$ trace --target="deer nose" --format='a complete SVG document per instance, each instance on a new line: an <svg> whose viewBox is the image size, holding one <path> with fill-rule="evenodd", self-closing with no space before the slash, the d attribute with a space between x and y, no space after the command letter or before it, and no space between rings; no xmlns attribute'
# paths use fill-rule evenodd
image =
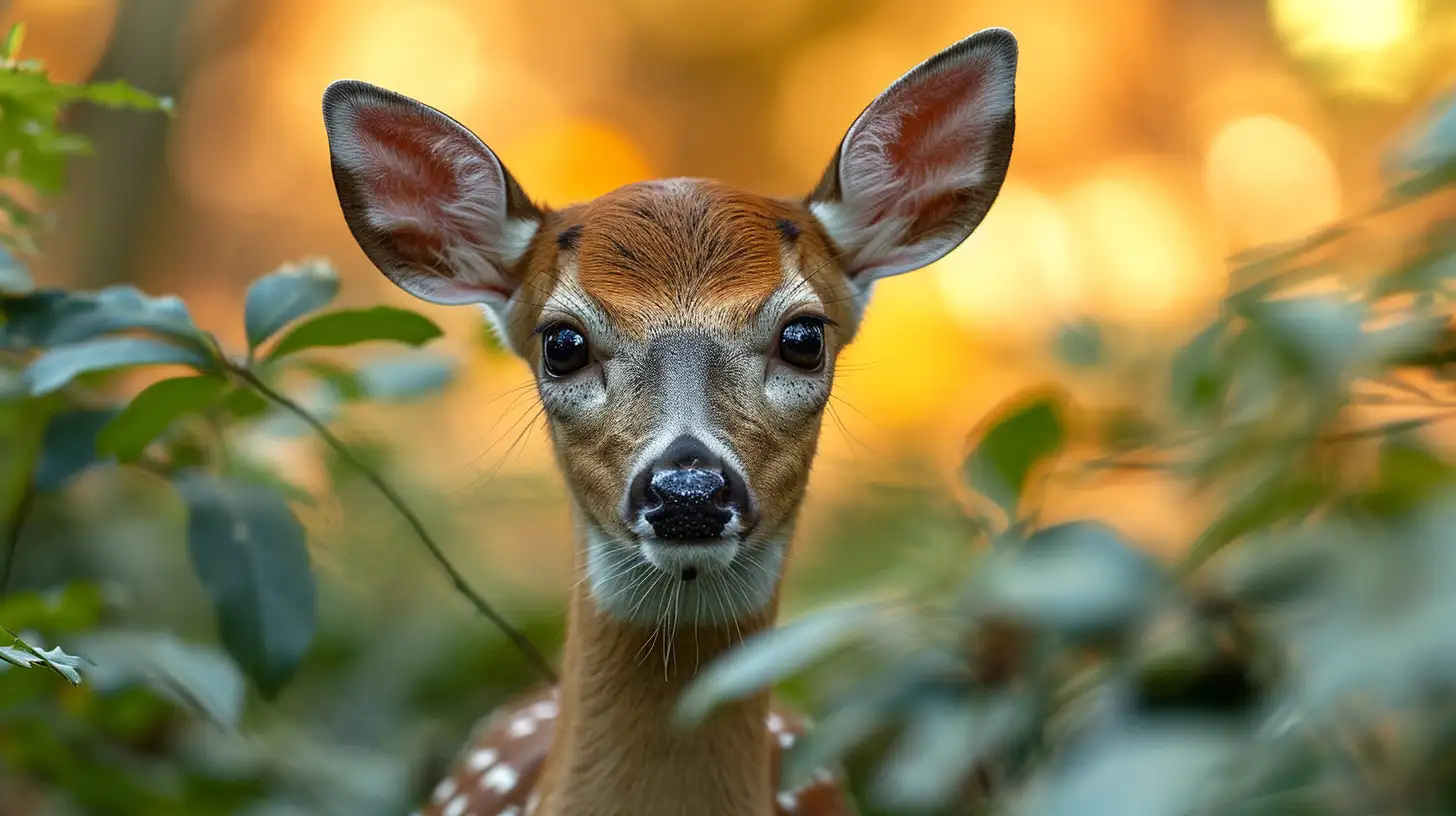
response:
<svg viewBox="0 0 1456 816"><path fill-rule="evenodd" d="M673 441L659 457L634 478L627 502L627 520L630 526L640 518L648 523L657 537L669 541L696 541L721 537L736 514L739 530L745 530L752 526L750 497L744 479L696 438L685 435Z"/></svg>

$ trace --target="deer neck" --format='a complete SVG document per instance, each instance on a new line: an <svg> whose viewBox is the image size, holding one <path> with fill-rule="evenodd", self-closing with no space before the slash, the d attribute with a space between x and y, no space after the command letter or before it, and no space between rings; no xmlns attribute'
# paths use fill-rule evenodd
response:
<svg viewBox="0 0 1456 816"><path fill-rule="evenodd" d="M770 702L767 692L724 706L695 728L675 726L672 713L680 694L702 668L750 634L772 625L777 600L757 618L727 625L688 625L675 632L654 634L651 628L618 620L600 611L584 581L572 589L565 646L558 726L543 778L541 813L553 816L619 816L626 813L671 816L769 816L772 812L771 752L766 723ZM663 656L670 643L670 657Z"/></svg>

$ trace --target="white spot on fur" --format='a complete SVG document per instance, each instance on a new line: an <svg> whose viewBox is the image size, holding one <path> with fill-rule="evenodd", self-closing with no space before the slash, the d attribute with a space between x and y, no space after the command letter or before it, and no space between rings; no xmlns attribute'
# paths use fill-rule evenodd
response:
<svg viewBox="0 0 1456 816"><path fill-rule="evenodd" d="M457 788L457 781L452 777L448 777L440 782L433 791L432 799L435 804L441 804L451 797L455 792Z"/></svg>
<svg viewBox="0 0 1456 816"><path fill-rule="evenodd" d="M471 771L476 772L480 772L492 765L498 760L499 756L498 752L492 748L482 748L473 752L469 758L467 764Z"/></svg>
<svg viewBox="0 0 1456 816"><path fill-rule="evenodd" d="M778 742L782 749L787 749L793 746L796 740L795 734L789 731L782 731L778 733Z"/></svg>
<svg viewBox="0 0 1456 816"><path fill-rule="evenodd" d="M766 724L770 731L777 734L785 725L784 721L780 715L775 712L771 712L767 718Z"/></svg>
<svg viewBox="0 0 1456 816"><path fill-rule="evenodd" d="M520 816L521 812L520 808L515 805L510 805L498 812L497 816Z"/></svg>
<svg viewBox="0 0 1456 816"><path fill-rule="evenodd" d="M779 807L783 810L791 813L796 811L798 807L798 801L797 797L794 793L785 791L778 794L776 800Z"/></svg>
<svg viewBox="0 0 1456 816"><path fill-rule="evenodd" d="M463 816L468 805L468 801L463 793L450 801L443 811L443 816Z"/></svg>
<svg viewBox="0 0 1456 816"><path fill-rule="evenodd" d="M549 700L545 700L534 703L529 709L529 713L539 719L544 720L554 719L559 714L559 706L553 701Z"/></svg>
<svg viewBox="0 0 1456 816"><path fill-rule="evenodd" d="M508 728L508 732L512 738L521 738L535 733L538 729L537 721L532 717L524 715L513 719Z"/></svg>
<svg viewBox="0 0 1456 816"><path fill-rule="evenodd" d="M517 784L519 776L516 770L508 765L500 764L494 767L481 778L481 788L495 791L502 794L509 793Z"/></svg>

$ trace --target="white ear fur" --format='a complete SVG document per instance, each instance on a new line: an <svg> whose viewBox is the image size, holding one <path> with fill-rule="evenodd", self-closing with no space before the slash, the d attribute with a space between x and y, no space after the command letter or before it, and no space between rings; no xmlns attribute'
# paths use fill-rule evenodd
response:
<svg viewBox="0 0 1456 816"><path fill-rule="evenodd" d="M1005 29L987 29L964 39L913 69L873 101L850 127L826 173L809 200L809 207L844 256L844 269L864 293L873 280L914 270L934 262L956 248L979 224L999 192L1009 164L1014 130L1014 90L1018 51L1016 39Z"/></svg>
<svg viewBox="0 0 1456 816"><path fill-rule="evenodd" d="M514 273L538 228L541 217L492 151L465 127L439 111L401 95L354 79L333 82L324 93L323 108L336 188L349 229L370 260L397 285L424 300L442 304L505 303L519 286Z"/></svg>

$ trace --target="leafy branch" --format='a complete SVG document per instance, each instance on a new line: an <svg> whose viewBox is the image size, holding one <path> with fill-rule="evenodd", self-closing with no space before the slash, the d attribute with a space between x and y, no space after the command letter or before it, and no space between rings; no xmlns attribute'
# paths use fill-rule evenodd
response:
<svg viewBox="0 0 1456 816"><path fill-rule="evenodd" d="M231 366L229 370L265 397L301 419L345 462L354 468L382 494L406 521L448 577L456 591L462 595L484 616L500 629L523 654L552 682L556 682L556 675L548 660L524 634L510 624L478 593L473 590L425 528L423 523L398 493L382 476L356 456L328 427L295 401L273 389L244 366Z"/></svg>
<svg viewBox="0 0 1456 816"><path fill-rule="evenodd" d="M398 511L460 594L501 631L545 677L555 679L546 657L469 585L397 490L335 434L322 416L282 390L277 380L302 373L343 399L404 399L428 393L449 383L454 367L423 353L354 370L312 359L303 352L376 341L420 346L443 334L437 325L419 313L391 307L322 311L340 290L337 276L327 264L314 261L285 267L252 283L246 295L244 321L250 347L245 360L230 359L213 335L199 329L176 297L151 298L126 285L89 293L49 290L0 301L6 321L0 328L0 346L14 350L40 349L24 371L31 400L47 399L83 380L125 368L158 364L191 368L191 374L158 380L120 408L75 407L50 418L74 426L54 435L73 449L61 483L92 464L108 461L144 466L172 480L189 512L189 544L197 572L214 599L224 643L266 695L280 690L305 656L314 623L315 590L303 531L287 501L313 498L267 469L246 470L226 455L228 429L271 419L270 404L310 428L338 458L363 476Z"/></svg>

